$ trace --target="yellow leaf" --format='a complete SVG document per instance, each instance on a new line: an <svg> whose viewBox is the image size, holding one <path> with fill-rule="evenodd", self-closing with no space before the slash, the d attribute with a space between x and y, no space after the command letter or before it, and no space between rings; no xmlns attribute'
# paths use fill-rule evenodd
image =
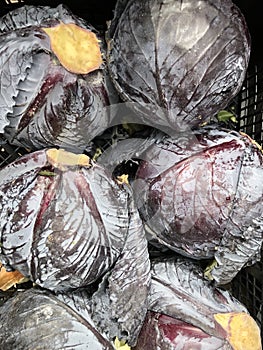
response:
<svg viewBox="0 0 263 350"><path fill-rule="evenodd" d="M21 274L21 273L15 270L15 271L8 272L0 263L0 288L2 291L6 291L15 285L21 283L28 281L28 279Z"/></svg>
<svg viewBox="0 0 263 350"><path fill-rule="evenodd" d="M124 184L125 184L129 185L128 176L128 174L124 174L120 176L117 176L117 183L121 185Z"/></svg>
<svg viewBox="0 0 263 350"><path fill-rule="evenodd" d="M61 23L53 27L47 28L42 28L49 36L52 50L57 57L60 63L69 71L78 74L86 74L99 68L102 63L102 55L100 50L99 41L96 36L92 31L80 27L71 22L66 24L61 22Z"/></svg>
<svg viewBox="0 0 263 350"><path fill-rule="evenodd" d="M83 154L77 154L66 151L62 149L58 149L52 148L46 151L47 159L50 164L56 168L63 170L70 166L78 166L87 167L91 166L90 161L90 159L87 155Z"/></svg>
<svg viewBox="0 0 263 350"><path fill-rule="evenodd" d="M214 260L205 268L204 274L207 279L212 280L213 280L213 277L211 273L213 269L217 266L217 262L218 261Z"/></svg>
<svg viewBox="0 0 263 350"><path fill-rule="evenodd" d="M115 345L116 350L131 350L131 349L124 341L120 340L116 337L114 343L114 347Z"/></svg>
<svg viewBox="0 0 263 350"><path fill-rule="evenodd" d="M234 350L262 350L261 338L260 334L260 330L255 320L248 314L244 312L236 313L238 312L231 312L229 313L225 313L215 314L214 317L217 322L227 333L227 338Z"/></svg>

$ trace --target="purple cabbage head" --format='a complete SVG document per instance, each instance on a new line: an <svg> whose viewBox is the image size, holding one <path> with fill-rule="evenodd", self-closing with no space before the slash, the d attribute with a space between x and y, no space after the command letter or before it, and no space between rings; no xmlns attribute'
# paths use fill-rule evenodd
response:
<svg viewBox="0 0 263 350"><path fill-rule="evenodd" d="M55 8L44 6L36 6L26 5L9 12L0 19L0 31L1 39L0 48L1 80L0 109L0 130L10 143L35 150L50 146L57 146L65 148L71 151L82 152L93 138L103 132L109 126L111 115L107 107L114 99L115 93L110 84L103 59L100 67L86 74L78 74L66 69L57 58L52 48L50 37L43 29L53 27L62 22L66 24L72 23L83 29L90 31L96 35L102 59L105 50L101 34L90 25L76 16L62 4Z"/></svg>
<svg viewBox="0 0 263 350"><path fill-rule="evenodd" d="M263 236L263 221L262 214L263 192L263 155L259 145L246 135L214 126L207 126L188 133L183 133L173 137L165 136L147 149L143 155L134 182L134 189L138 207L149 239L154 245L167 248L189 257L197 259L206 259L215 258L217 263L212 270L212 276L219 283L228 283L245 264L259 260Z"/></svg>
<svg viewBox="0 0 263 350"><path fill-rule="evenodd" d="M199 125L225 108L242 87L250 55L250 37L244 17L237 6L233 4L231 0L204 0L200 1L190 0L132 0L120 1L116 4L115 15L109 26L108 33L108 51L107 55L109 69L113 82L124 101L135 103L132 107L139 111L143 122L158 127L162 126L177 130Z"/></svg>

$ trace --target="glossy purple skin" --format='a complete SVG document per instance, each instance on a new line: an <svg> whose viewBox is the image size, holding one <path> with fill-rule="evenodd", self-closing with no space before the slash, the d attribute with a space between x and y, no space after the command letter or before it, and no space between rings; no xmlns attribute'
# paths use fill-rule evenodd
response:
<svg viewBox="0 0 263 350"><path fill-rule="evenodd" d="M114 98L113 90L104 64L98 69L88 74L83 75L70 73L59 63L50 46L49 36L40 28L53 26L62 21L66 23L74 23L93 32L100 38L101 34L83 20L75 16L64 5L60 5L56 8L26 5L12 11L0 19L1 44L0 44L1 82L0 107L1 116L0 129L10 143L35 150L50 146L57 146L65 148L71 151L82 152L93 138L100 134L109 126L111 119L111 113L107 107ZM101 52L104 53L104 43L101 39Z"/></svg>
<svg viewBox="0 0 263 350"><path fill-rule="evenodd" d="M250 55L250 37L244 17L237 7L229 0L206 0L202 1L184 0L144 0L120 0L116 2L115 15L110 23L108 30L108 66L114 84L124 101L134 102L133 108L141 113L141 121L152 126L162 127L168 127L174 130L178 130L199 125L221 110L225 108L241 88L245 75Z"/></svg>
<svg viewBox="0 0 263 350"><path fill-rule="evenodd" d="M145 153L136 175L134 186L138 207L150 240L154 243L168 248L187 256L198 259L215 257L222 269L229 268L222 276L217 276L220 282L229 282L238 271L249 261L258 260L262 241L263 224L262 217L263 187L263 156L261 151L248 137L229 130L219 129L215 127L207 127L172 138L167 137L151 146Z"/></svg>

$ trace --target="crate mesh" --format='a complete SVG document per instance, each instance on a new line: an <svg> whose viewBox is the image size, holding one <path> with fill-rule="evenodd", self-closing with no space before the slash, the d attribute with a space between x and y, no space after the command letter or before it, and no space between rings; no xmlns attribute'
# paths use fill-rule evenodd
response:
<svg viewBox="0 0 263 350"><path fill-rule="evenodd" d="M263 339L262 322L263 310L262 306L263 296L263 287L262 283L263 279L263 265L262 261L257 263L251 267L246 268L242 270L232 282L232 291L233 295L247 307L252 316L257 322L261 329L261 336Z"/></svg>
<svg viewBox="0 0 263 350"><path fill-rule="evenodd" d="M250 136L262 146L263 144L263 64L250 66L248 69L246 78L237 100L238 129L246 133ZM263 330L262 323L263 309L262 305L263 301L263 260L250 267L245 268L241 271L238 274L232 283L232 291L234 296L239 300L246 305L248 309L261 328L261 336L263 339Z"/></svg>
<svg viewBox="0 0 263 350"><path fill-rule="evenodd" d="M263 141L263 65L255 65L248 68L247 76L244 83L241 91L238 97L238 114L239 116L238 121L239 123L238 128L245 132L260 144L262 145Z"/></svg>

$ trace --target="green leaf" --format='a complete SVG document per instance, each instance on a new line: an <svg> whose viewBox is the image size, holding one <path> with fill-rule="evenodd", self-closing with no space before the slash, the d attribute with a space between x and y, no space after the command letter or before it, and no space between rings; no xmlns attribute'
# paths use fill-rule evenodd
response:
<svg viewBox="0 0 263 350"><path fill-rule="evenodd" d="M222 110L220 111L219 111L217 115L217 119L221 122L225 122L225 123L229 121L231 121L235 123L237 123L237 120L234 114L233 113L226 110Z"/></svg>

